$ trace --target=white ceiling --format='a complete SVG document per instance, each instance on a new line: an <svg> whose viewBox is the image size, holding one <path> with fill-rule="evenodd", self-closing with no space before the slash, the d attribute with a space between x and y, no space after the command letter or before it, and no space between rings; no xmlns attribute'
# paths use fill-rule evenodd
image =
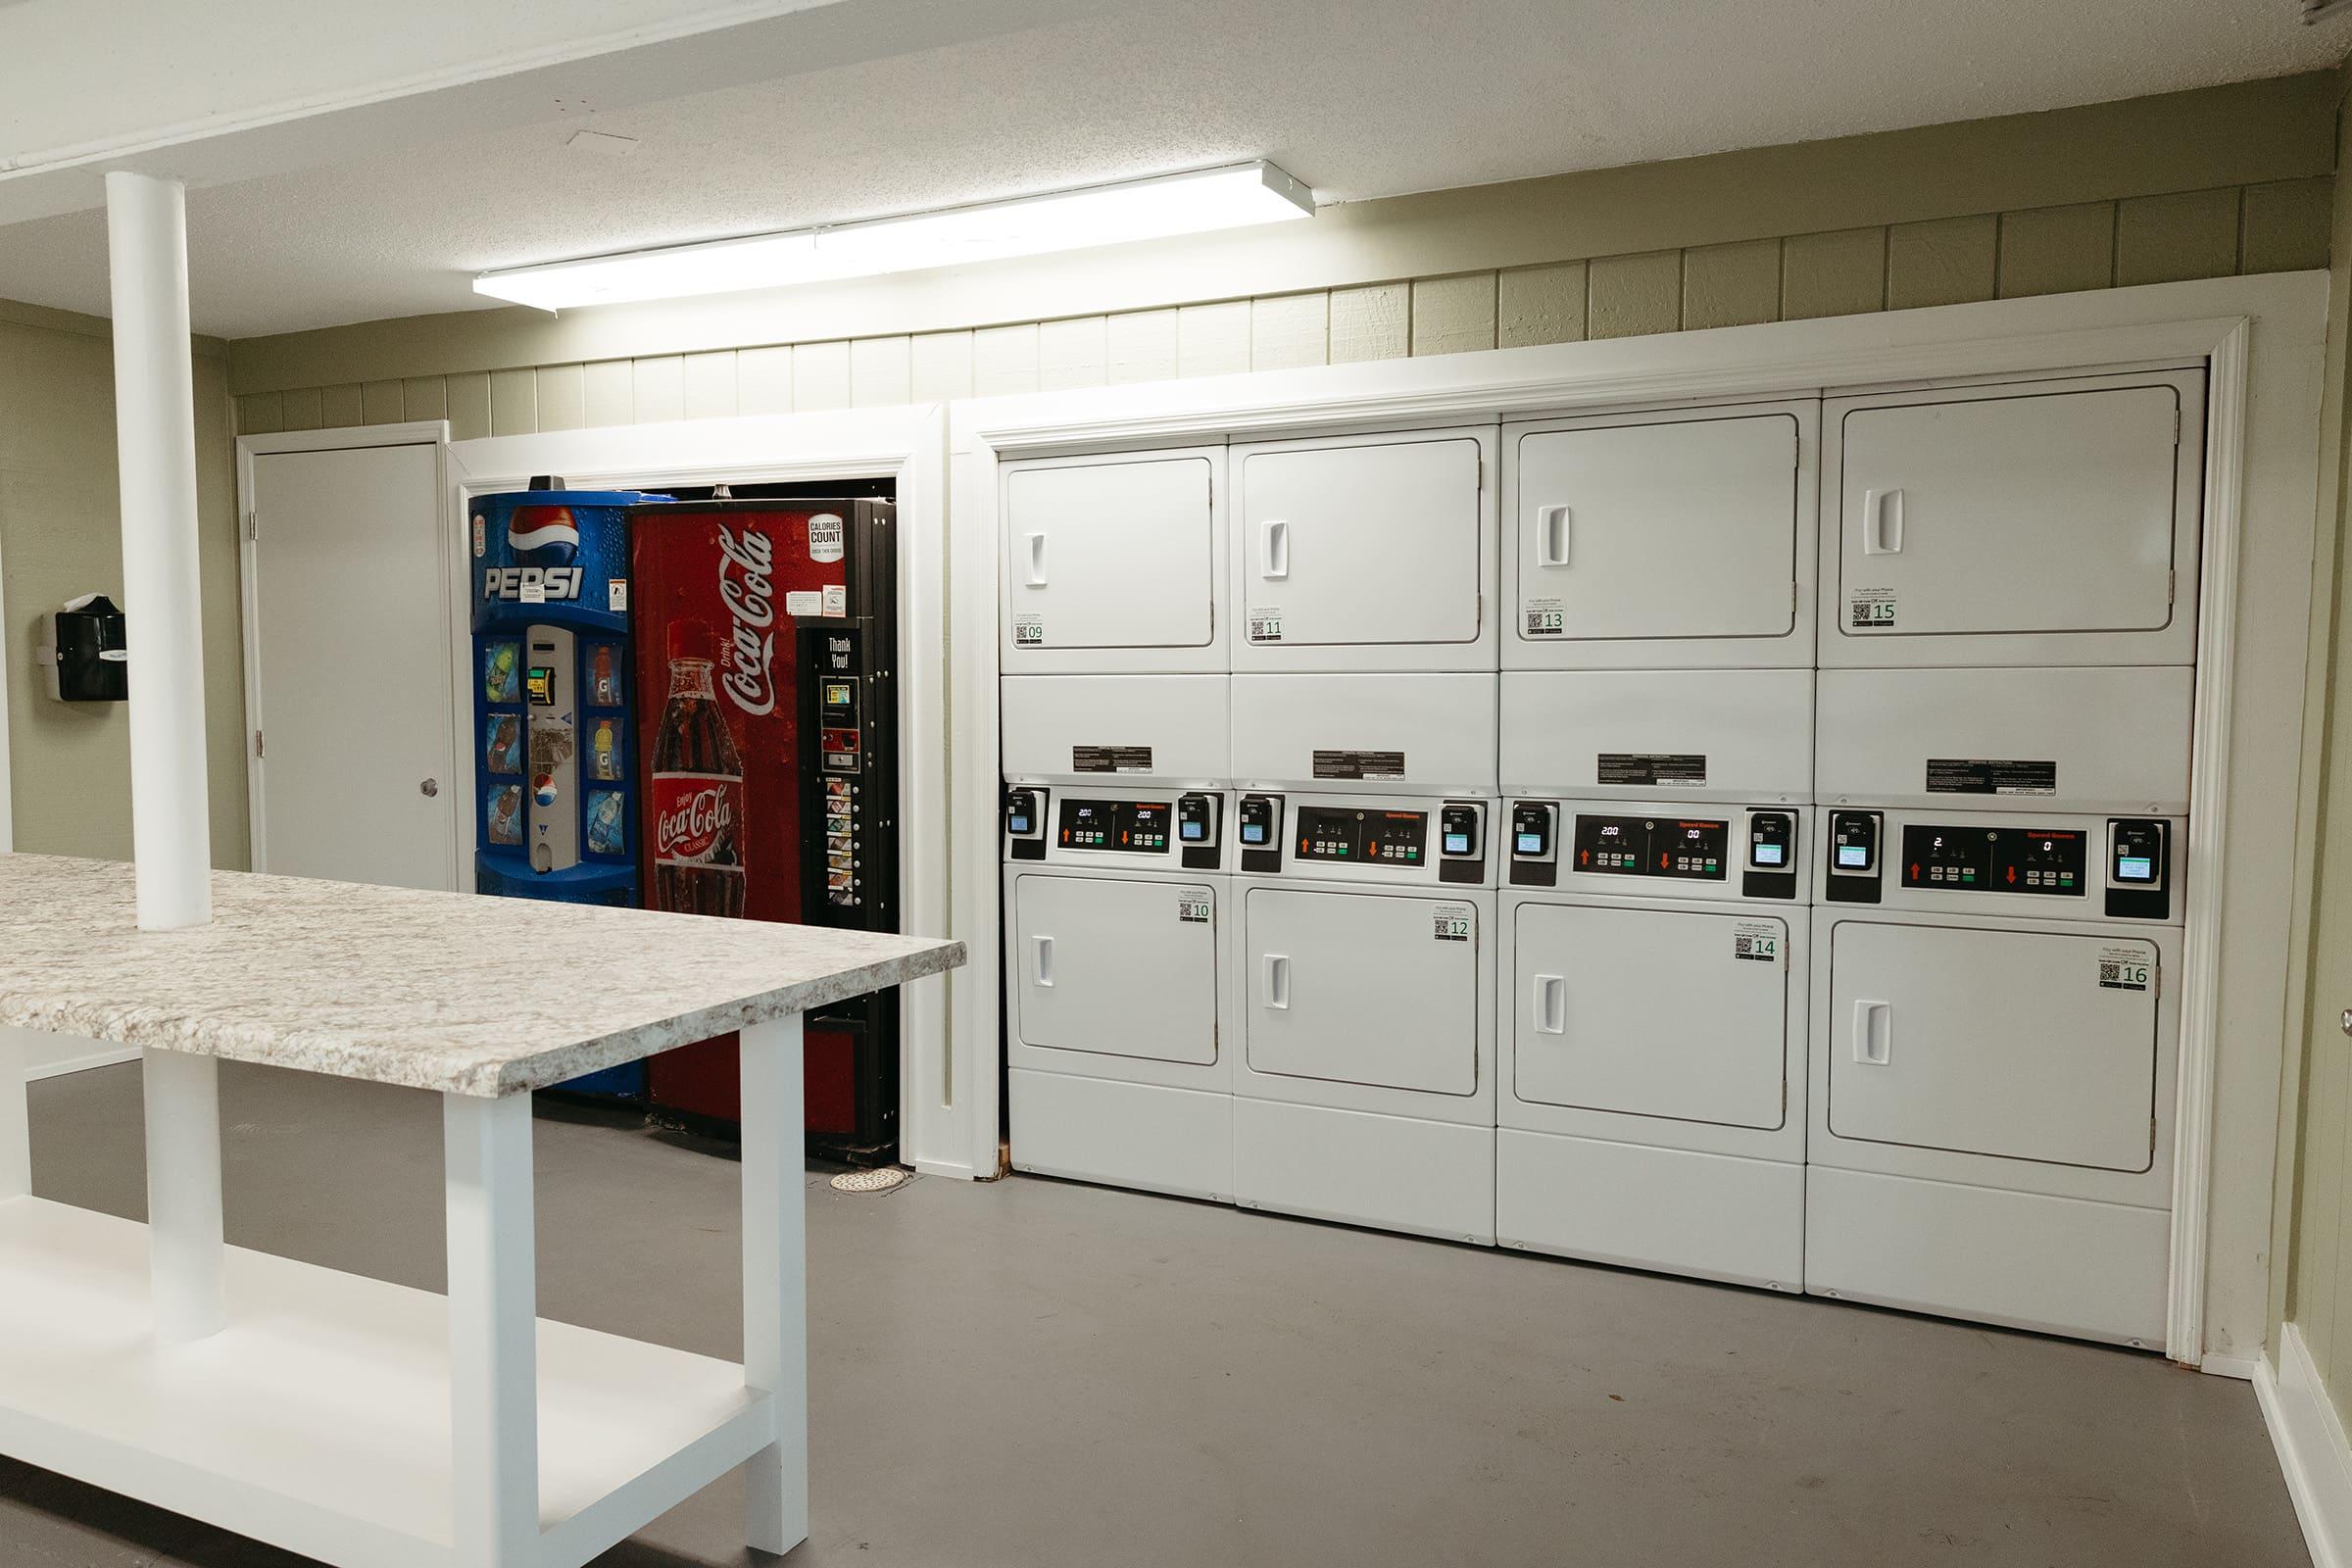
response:
<svg viewBox="0 0 2352 1568"><path fill-rule="evenodd" d="M2293 0L1682 0L1656 7L1593 0L1109 0L1076 20L661 102L574 113L493 134L192 192L189 217L193 313L199 330L233 337L479 306L469 276L484 268L886 213L1263 156L1315 186L1321 200L1348 200L2107 100L2330 66L2352 43L2352 26L2300 26ZM0 227L0 296L97 314L106 311L104 220L92 211ZM570 135L587 126L639 143L619 159L565 148Z"/></svg>

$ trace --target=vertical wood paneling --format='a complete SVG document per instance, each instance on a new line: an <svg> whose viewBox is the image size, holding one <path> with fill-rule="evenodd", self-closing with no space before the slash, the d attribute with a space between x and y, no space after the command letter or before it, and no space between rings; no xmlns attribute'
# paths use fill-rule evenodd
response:
<svg viewBox="0 0 2352 1568"><path fill-rule="evenodd" d="M681 366L683 416L688 419L732 416L738 412L737 389L737 356L734 350L689 354L683 357Z"/></svg>
<svg viewBox="0 0 2352 1568"><path fill-rule="evenodd" d="M489 389L491 433L500 436L534 433L538 430L536 399L537 375L531 369L502 369L491 372Z"/></svg>
<svg viewBox="0 0 2352 1568"><path fill-rule="evenodd" d="M973 334L973 395L982 397L1034 392L1038 385L1038 331L1036 323L981 328Z"/></svg>
<svg viewBox="0 0 2352 1568"><path fill-rule="evenodd" d="M911 399L918 402L947 401L971 397L973 389L973 334L967 331L921 334L911 339Z"/></svg>
<svg viewBox="0 0 2352 1568"><path fill-rule="evenodd" d="M1681 324L1682 255L1674 250L1594 259L1589 264L1588 329L1591 337L1596 339L1673 331Z"/></svg>
<svg viewBox="0 0 2352 1568"><path fill-rule="evenodd" d="M1782 246L1781 317L1785 319L1803 319L1882 311L1885 302L1886 230L1881 226L1791 236Z"/></svg>
<svg viewBox="0 0 2352 1568"><path fill-rule="evenodd" d="M736 363L738 411L745 416L776 416L792 412L792 349L788 346L763 346L739 350Z"/></svg>
<svg viewBox="0 0 2352 1568"><path fill-rule="evenodd" d="M300 431L321 428L321 409L320 388L288 389L282 395L281 428L287 431Z"/></svg>
<svg viewBox="0 0 2352 1568"><path fill-rule="evenodd" d="M370 425L402 422L405 417L403 389L399 380L377 380L364 383L361 388L361 423Z"/></svg>
<svg viewBox="0 0 2352 1568"><path fill-rule="evenodd" d="M2240 192L2233 187L2129 199L2118 204L2115 281L2122 286L2230 275L2236 270Z"/></svg>
<svg viewBox="0 0 2352 1568"><path fill-rule="evenodd" d="M1994 296L1999 221L1995 214L1891 225L1888 235L1887 308L1897 310L1986 300Z"/></svg>
<svg viewBox="0 0 2352 1568"><path fill-rule="evenodd" d="M284 407L283 394L276 392L243 395L236 399L236 426L239 434L259 434L275 433L283 428Z"/></svg>
<svg viewBox="0 0 2352 1568"><path fill-rule="evenodd" d="M407 378L403 383L404 418L411 420L441 420L447 418L448 403L445 379L438 375Z"/></svg>
<svg viewBox="0 0 2352 1568"><path fill-rule="evenodd" d="M854 340L850 345L850 406L861 408L900 406L911 401L911 365L909 340L905 335Z"/></svg>
<svg viewBox="0 0 2352 1568"><path fill-rule="evenodd" d="M684 411L683 364L680 355L642 358L631 362L633 389L633 421L638 423L670 421L682 418Z"/></svg>
<svg viewBox="0 0 2352 1568"><path fill-rule="evenodd" d="M347 383L321 388L321 428L348 428L362 424L364 409L362 387Z"/></svg>
<svg viewBox="0 0 2352 1568"><path fill-rule="evenodd" d="M2332 192L2329 178L2322 177L2248 185L2244 190L2241 270L2246 273L2325 268L2328 262Z"/></svg>
<svg viewBox="0 0 2352 1568"><path fill-rule="evenodd" d="M1178 376L1187 377L1233 373L1249 369L1250 302L1244 300L1179 307L1177 313Z"/></svg>
<svg viewBox="0 0 2352 1568"><path fill-rule="evenodd" d="M847 340L795 345L793 359L794 412L814 412L844 409L850 406L850 354Z"/></svg>
<svg viewBox="0 0 2352 1568"><path fill-rule="evenodd" d="M1329 295L1325 291L1257 298L1250 302L1250 363L1252 369L1273 369L1325 365L1329 357Z"/></svg>
<svg viewBox="0 0 2352 1568"><path fill-rule="evenodd" d="M2001 216L1998 282L2000 296L2006 298L2104 288L2112 285L2115 235L2113 203L2100 202L2008 213Z"/></svg>
<svg viewBox="0 0 2352 1568"><path fill-rule="evenodd" d="M1777 238L1691 248L1684 252L1681 324L1688 329L1769 322L1780 317L1781 243Z"/></svg>
<svg viewBox="0 0 2352 1568"><path fill-rule="evenodd" d="M1587 331L1588 267L1580 262L1515 269L1497 274L1497 347L1510 347L1583 341Z"/></svg>
<svg viewBox="0 0 2352 1568"><path fill-rule="evenodd" d="M1483 350L1495 347L1497 297L1496 273L1477 272L1414 280L1409 289L1410 353L1415 356Z"/></svg>
<svg viewBox="0 0 2352 1568"><path fill-rule="evenodd" d="M634 364L630 361L616 360L591 363L583 367L585 419L588 428L602 428L632 423L635 418Z"/></svg>
<svg viewBox="0 0 2352 1568"><path fill-rule="evenodd" d="M1172 379L1177 375L1177 314L1173 308L1111 315L1106 320L1107 379L1112 385Z"/></svg>
<svg viewBox="0 0 2352 1568"><path fill-rule="evenodd" d="M1401 281L1332 291L1330 301L1331 364L1344 364L1405 357L1409 350L1409 283Z"/></svg>
<svg viewBox="0 0 2352 1568"><path fill-rule="evenodd" d="M558 431L583 428L587 422L584 368L579 365L554 365L539 368L536 373L536 396L538 427L543 431Z"/></svg>
<svg viewBox="0 0 2352 1568"><path fill-rule="evenodd" d="M1041 322L1038 331L1039 389L1050 391L1103 385L1107 378L1107 321L1099 316Z"/></svg>
<svg viewBox="0 0 2352 1568"><path fill-rule="evenodd" d="M446 377L446 390L452 440L477 439L491 434L489 376L482 372L462 372Z"/></svg>

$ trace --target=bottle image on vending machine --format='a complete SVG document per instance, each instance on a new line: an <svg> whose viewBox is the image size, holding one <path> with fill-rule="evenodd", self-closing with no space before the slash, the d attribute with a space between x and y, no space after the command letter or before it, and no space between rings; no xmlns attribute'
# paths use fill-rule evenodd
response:
<svg viewBox="0 0 2352 1568"><path fill-rule="evenodd" d="M708 915L894 931L897 919L895 702L886 662L879 676L867 659L893 651L894 508L879 499L685 500L637 512L630 521L630 575L643 659L634 676L641 722L639 849L647 907ZM897 1156L897 998L889 994L845 1002L808 1016L804 1053L810 1150L833 1158L872 1162ZM736 1043L730 1035L662 1054L649 1064L650 1101L658 1110L707 1123L740 1120Z"/></svg>
<svg viewBox="0 0 2352 1568"><path fill-rule="evenodd" d="M626 758L633 706L627 544L627 510L664 499L634 492L570 491L554 479L537 479L527 491L474 497L469 504L476 724L476 892L497 896L631 906L639 903L634 778ZM575 1092L643 1098L646 1070L639 1062L564 1086Z"/></svg>

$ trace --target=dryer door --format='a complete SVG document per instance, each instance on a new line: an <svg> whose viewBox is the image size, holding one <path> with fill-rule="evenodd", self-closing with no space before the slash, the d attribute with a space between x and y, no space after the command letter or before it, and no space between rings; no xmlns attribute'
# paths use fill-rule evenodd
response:
<svg viewBox="0 0 2352 1568"><path fill-rule="evenodd" d="M2129 1172L2152 1168L2159 954L2153 944L2120 935L2027 932L1969 927L1841 921L1832 932L1828 1126L1839 1138Z"/></svg>
<svg viewBox="0 0 2352 1568"><path fill-rule="evenodd" d="M1206 885L1038 873L1015 879L1010 918L1013 1022L1019 1041L1031 1047L1201 1064L1216 1060L1217 978L1215 890Z"/></svg>
<svg viewBox="0 0 2352 1568"><path fill-rule="evenodd" d="M1032 649L1200 648L1212 642L1215 560L1210 462L1204 456L1188 456L1016 468L1006 479L1004 537L1008 646L1016 654Z"/></svg>
<svg viewBox="0 0 2352 1568"><path fill-rule="evenodd" d="M1515 937L1512 1091L1521 1102L1741 1127L1777 1129L1785 1119L1788 1042L1787 925L1776 917L1530 903L1520 906Z"/></svg>
<svg viewBox="0 0 2352 1568"><path fill-rule="evenodd" d="M1317 893L1257 886L1245 894L1245 949L1248 966L1247 1062L1256 1072L1467 1097L1476 1092L1480 944L1476 905L1415 896Z"/></svg>

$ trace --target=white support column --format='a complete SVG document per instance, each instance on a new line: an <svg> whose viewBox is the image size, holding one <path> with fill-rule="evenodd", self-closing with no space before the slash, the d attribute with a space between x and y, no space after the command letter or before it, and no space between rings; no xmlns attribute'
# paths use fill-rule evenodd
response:
<svg viewBox="0 0 2352 1568"><path fill-rule="evenodd" d="M444 1107L455 1562L458 1568L521 1568L538 1563L541 1544L537 1391L537 1348L531 1097L524 1093L494 1100L448 1094Z"/></svg>
<svg viewBox="0 0 2352 1568"><path fill-rule="evenodd" d="M29 1032L0 1025L0 1201L31 1194L26 1070Z"/></svg>
<svg viewBox="0 0 2352 1568"><path fill-rule="evenodd" d="M139 927L159 931L201 925L212 919L192 378L183 189L179 182L118 170L107 176L123 596L129 653L133 835ZM175 1344L216 1333L225 1319L220 1281L222 1236L217 1063L150 1051L144 1054L152 1297L158 1340Z"/></svg>
<svg viewBox="0 0 2352 1568"><path fill-rule="evenodd" d="M748 1544L780 1556L807 1539L808 1531L808 1439L803 1021L797 1014L740 1032L745 1376L748 1388L770 1395L777 1440L747 1464Z"/></svg>

